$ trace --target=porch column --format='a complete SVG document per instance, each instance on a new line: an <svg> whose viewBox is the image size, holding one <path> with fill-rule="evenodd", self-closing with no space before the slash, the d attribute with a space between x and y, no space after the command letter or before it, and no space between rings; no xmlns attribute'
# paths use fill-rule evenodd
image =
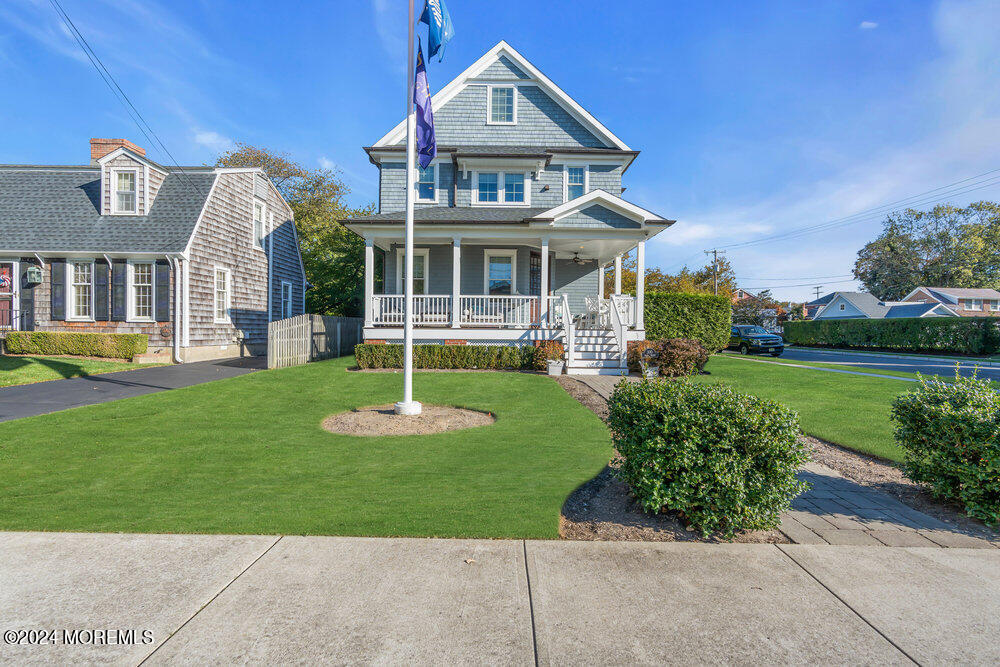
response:
<svg viewBox="0 0 1000 667"><path fill-rule="evenodd" d="M544 236L541 240L541 273L539 314L540 324L547 324L549 319L548 310L548 293L550 288L549 281L549 238Z"/></svg>
<svg viewBox="0 0 1000 667"><path fill-rule="evenodd" d="M364 327L371 327L373 323L372 312L373 308L374 286L374 244L372 238L366 238L365 242L364 261L365 265L364 270Z"/></svg>
<svg viewBox="0 0 1000 667"><path fill-rule="evenodd" d="M452 301L451 310L452 328L460 328L460 306L461 268L461 237L455 237L452 244L453 256L452 287Z"/></svg>
<svg viewBox="0 0 1000 667"><path fill-rule="evenodd" d="M614 259L614 294L621 294L622 286L622 263L620 255L616 255Z"/></svg>
<svg viewBox="0 0 1000 667"><path fill-rule="evenodd" d="M645 260L645 244L644 240L639 240L637 246L636 279L636 293L635 306L636 310L634 320L636 329L644 329L644 300Z"/></svg>

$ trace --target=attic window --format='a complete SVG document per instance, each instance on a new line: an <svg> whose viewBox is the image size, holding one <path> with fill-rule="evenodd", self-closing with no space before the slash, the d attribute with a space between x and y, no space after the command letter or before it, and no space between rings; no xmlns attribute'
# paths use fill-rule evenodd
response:
<svg viewBox="0 0 1000 667"><path fill-rule="evenodd" d="M512 86L489 86L489 124L516 124L516 89Z"/></svg>
<svg viewBox="0 0 1000 667"><path fill-rule="evenodd" d="M115 195L115 213L135 213L137 197L136 172L131 170L127 171L114 171Z"/></svg>

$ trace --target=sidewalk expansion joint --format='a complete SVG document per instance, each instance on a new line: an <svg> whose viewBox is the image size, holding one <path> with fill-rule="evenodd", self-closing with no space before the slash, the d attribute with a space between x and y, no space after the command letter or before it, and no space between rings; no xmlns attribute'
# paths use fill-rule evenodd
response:
<svg viewBox="0 0 1000 667"><path fill-rule="evenodd" d="M532 639L534 662L535 666L538 667L539 663L538 646L537 634L534 609L533 604L533 595L531 585L530 569L528 563L528 554L526 546L526 540L522 540L522 545L529 606L529 610L531 622Z"/></svg>

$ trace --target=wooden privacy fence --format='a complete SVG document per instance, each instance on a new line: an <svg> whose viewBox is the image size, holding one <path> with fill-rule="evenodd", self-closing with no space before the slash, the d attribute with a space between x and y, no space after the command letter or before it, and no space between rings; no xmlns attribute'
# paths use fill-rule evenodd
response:
<svg viewBox="0 0 1000 667"><path fill-rule="evenodd" d="M271 322L268 326L268 369L281 368L304 364L313 361L337 357L351 353L356 345L362 342L363 318L327 316L305 314L290 318Z"/></svg>

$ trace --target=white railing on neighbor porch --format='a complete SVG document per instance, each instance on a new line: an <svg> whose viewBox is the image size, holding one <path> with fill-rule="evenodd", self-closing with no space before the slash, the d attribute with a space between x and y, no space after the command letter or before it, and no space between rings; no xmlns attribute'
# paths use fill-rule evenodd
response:
<svg viewBox="0 0 1000 667"><path fill-rule="evenodd" d="M459 296L459 325L466 326L518 327L528 328L537 322L539 317L539 298L535 296L479 295L481 296Z"/></svg>
<svg viewBox="0 0 1000 667"><path fill-rule="evenodd" d="M413 325L432 325L447 326L451 321L451 295L413 295ZM372 322L376 325L383 325L402 326L404 322L404 295L373 295Z"/></svg>
<svg viewBox="0 0 1000 667"><path fill-rule="evenodd" d="M610 306L609 310L611 330L613 331L620 354L620 367L626 366L627 346L625 336L625 332L628 327L623 318L623 310L627 309L629 304L625 299L627 298L620 295L612 295L610 298Z"/></svg>
<svg viewBox="0 0 1000 667"><path fill-rule="evenodd" d="M575 335L573 317L569 306L568 295L561 295L558 308L564 332L564 343L567 366L571 364L575 356Z"/></svg>

